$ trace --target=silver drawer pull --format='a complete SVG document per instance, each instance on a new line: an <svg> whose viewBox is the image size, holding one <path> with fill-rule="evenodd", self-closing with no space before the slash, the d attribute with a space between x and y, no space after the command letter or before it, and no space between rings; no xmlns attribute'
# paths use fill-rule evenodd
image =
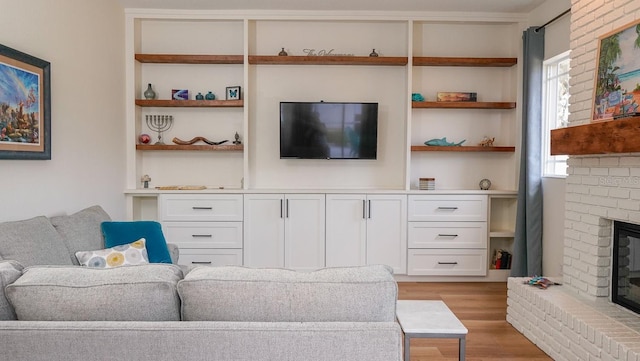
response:
<svg viewBox="0 0 640 361"><path fill-rule="evenodd" d="M443 265L456 265L459 263L457 262L440 262L439 260L438 264Z"/></svg>
<svg viewBox="0 0 640 361"><path fill-rule="evenodd" d="M439 237L458 237L458 235L456 234L438 234Z"/></svg>
<svg viewBox="0 0 640 361"><path fill-rule="evenodd" d="M459 208L457 207L439 207L436 209L443 210L456 210Z"/></svg>
<svg viewBox="0 0 640 361"><path fill-rule="evenodd" d="M192 209L195 210L212 210L212 207L203 207L193 206Z"/></svg>
<svg viewBox="0 0 640 361"><path fill-rule="evenodd" d="M197 238L212 238L212 234L193 234L192 237Z"/></svg>
<svg viewBox="0 0 640 361"><path fill-rule="evenodd" d="M193 261L190 263L195 264L205 264L209 265L213 263L210 261Z"/></svg>

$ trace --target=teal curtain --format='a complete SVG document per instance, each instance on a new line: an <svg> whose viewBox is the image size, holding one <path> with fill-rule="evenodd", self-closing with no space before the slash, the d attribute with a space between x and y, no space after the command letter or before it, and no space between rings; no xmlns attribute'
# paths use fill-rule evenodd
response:
<svg viewBox="0 0 640 361"><path fill-rule="evenodd" d="M541 131L543 119L542 98L543 86L544 28L532 27L523 32L523 65L522 138L518 193L517 211L512 259L511 276L517 277L542 275L542 195L541 172Z"/></svg>

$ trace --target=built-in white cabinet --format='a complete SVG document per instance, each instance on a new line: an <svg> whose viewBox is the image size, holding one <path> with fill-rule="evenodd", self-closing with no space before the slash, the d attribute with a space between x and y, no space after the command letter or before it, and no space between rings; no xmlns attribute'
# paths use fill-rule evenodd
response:
<svg viewBox="0 0 640 361"><path fill-rule="evenodd" d="M252 267L282 267L306 271L318 269L325 266L325 194L244 194L244 265Z"/></svg>
<svg viewBox="0 0 640 361"><path fill-rule="evenodd" d="M327 194L326 248L326 264L330 267L371 264L385 264L391 266L396 274L406 274L406 232L407 216L406 209L407 195L357 194Z"/></svg>
<svg viewBox="0 0 640 361"><path fill-rule="evenodd" d="M409 195L408 200L408 275L443 276L485 276L487 272L487 195L472 195L448 194L446 195Z"/></svg>
<svg viewBox="0 0 640 361"><path fill-rule="evenodd" d="M216 266L229 265L242 265L243 233L243 198L242 194L209 194L205 195L185 194L161 194L158 198L159 217L167 241L178 246L180 251L179 264L186 265L212 265Z"/></svg>

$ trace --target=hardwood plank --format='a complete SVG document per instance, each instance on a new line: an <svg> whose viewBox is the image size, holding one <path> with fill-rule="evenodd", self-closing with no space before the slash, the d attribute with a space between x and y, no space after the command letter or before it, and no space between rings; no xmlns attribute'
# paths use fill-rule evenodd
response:
<svg viewBox="0 0 640 361"><path fill-rule="evenodd" d="M434 146L418 145L416 146L411 146L411 151L436 151L459 152L514 152L516 147L510 146L493 146L489 147L477 146Z"/></svg>
<svg viewBox="0 0 640 361"><path fill-rule="evenodd" d="M176 151L174 150L183 151L243 151L243 145L224 145L226 144L218 145L203 145L199 144L195 145L179 145L171 144L157 145L153 144L145 145L140 144L135 146L137 150L160 151Z"/></svg>
<svg viewBox="0 0 640 361"><path fill-rule="evenodd" d="M557 129L551 131L551 155L578 155L601 154L628 153L640 152L640 117L632 117L616 120L599 122Z"/></svg>
<svg viewBox="0 0 640 361"><path fill-rule="evenodd" d="M506 321L506 306L507 294L506 283L501 282L489 283L479 282L475 283L399 282L398 299L443 300L469 331L466 340L466 360L522 361L546 361L553 360L521 334ZM442 339L412 339L411 344L411 361L451 361L458 360L458 344L456 340Z"/></svg>
<svg viewBox="0 0 640 361"><path fill-rule="evenodd" d="M514 109L516 106L516 102L466 102L422 101L412 101L412 108L451 109Z"/></svg>
<svg viewBox="0 0 640 361"><path fill-rule="evenodd" d="M391 65L400 66L408 64L408 57L387 57L341 56L269 56L249 55L249 64L289 65Z"/></svg>
<svg viewBox="0 0 640 361"><path fill-rule="evenodd" d="M418 66L454 66L477 67L510 67L517 64L517 58L490 58L468 57L413 57L413 65Z"/></svg>
<svg viewBox="0 0 640 361"><path fill-rule="evenodd" d="M162 63L185 64L243 64L244 60L243 55L207 55L173 54L135 54L135 59L142 63Z"/></svg>
<svg viewBox="0 0 640 361"><path fill-rule="evenodd" d="M134 104L144 107L244 107L244 100L184 100L162 99L136 99Z"/></svg>

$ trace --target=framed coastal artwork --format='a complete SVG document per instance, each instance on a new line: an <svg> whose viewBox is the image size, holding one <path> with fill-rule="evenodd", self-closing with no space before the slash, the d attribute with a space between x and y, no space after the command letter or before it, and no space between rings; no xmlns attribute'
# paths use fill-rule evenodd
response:
<svg viewBox="0 0 640 361"><path fill-rule="evenodd" d="M47 160L51 159L51 132L50 63L0 44L0 159L34 159Z"/></svg>
<svg viewBox="0 0 640 361"><path fill-rule="evenodd" d="M610 120L640 115L640 20L639 20L604 35L599 38L598 54L597 58L595 83L594 88L592 121Z"/></svg>

